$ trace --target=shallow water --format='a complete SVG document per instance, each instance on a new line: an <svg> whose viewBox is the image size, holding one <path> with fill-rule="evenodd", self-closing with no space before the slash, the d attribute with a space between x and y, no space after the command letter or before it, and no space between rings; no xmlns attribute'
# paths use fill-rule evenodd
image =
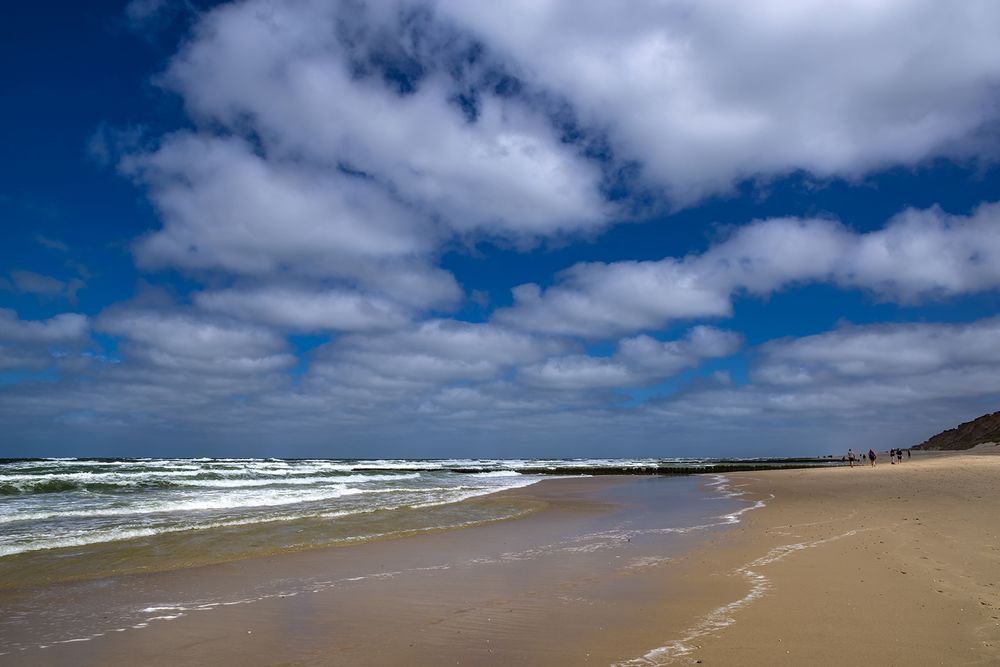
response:
<svg viewBox="0 0 1000 667"><path fill-rule="evenodd" d="M462 610L479 595L487 606L497 595L504 599L514 594L531 603L516 620L532 626L557 608L572 607L587 618L598 613L595 576L620 576L661 566L699 534L738 522L741 513L753 507L725 490L724 478L640 478L600 480L598 492L588 492L586 509L565 509L553 516L451 533L435 540L400 541L389 545L364 541L355 548L305 552L268 559L138 577L101 577L56 586L38 585L7 591L7 602L0 604L0 653L25 656L38 649L50 654L60 646L89 651L141 640L129 638L169 625L168 642L202 627L182 625L191 619L230 618L230 610L280 605L282 618L304 603L337 617L329 622L359 623L361 610L346 604L371 604L389 594L392 607L375 606L372 612L384 622L419 623L430 601L439 607L451 595ZM363 523L343 530L345 535L374 530L372 515L383 515L386 528L398 535L404 522L414 525L481 524L491 519L525 512L568 492L574 498L576 483L567 479L545 487L546 491L482 496L456 503L370 513ZM230 549L224 542L211 542L219 529L192 531L209 542L163 546L153 551L134 540L88 545L77 550L47 549L65 562L86 563L100 574L114 558L132 558L145 563L153 553L172 559L174 546L187 553ZM524 627L509 627L511 642L521 643ZM543 634L535 638L539 651L548 641ZM414 604L421 610L410 617L406 610ZM337 602L319 604L331 594ZM495 579L496 591L485 584Z"/></svg>

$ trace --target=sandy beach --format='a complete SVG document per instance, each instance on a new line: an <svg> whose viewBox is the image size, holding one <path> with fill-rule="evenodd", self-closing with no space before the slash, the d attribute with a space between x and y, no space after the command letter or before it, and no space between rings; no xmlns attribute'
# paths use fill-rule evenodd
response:
<svg viewBox="0 0 1000 667"><path fill-rule="evenodd" d="M889 465L884 454L876 467L783 471L767 474L732 474L733 484L768 502L766 509L746 514L745 521L705 549L691 555L688 577L742 579L748 583L747 595L723 610L703 617L669 647L685 662L722 665L813 664L933 665L998 664L1000 658L1000 456L987 451L973 454L920 454L898 465Z"/></svg>
<svg viewBox="0 0 1000 667"><path fill-rule="evenodd" d="M121 579L5 593L4 613L40 606L54 611L76 604L100 614L104 604L118 596L140 604L212 592L243 591L243 597L207 610L163 608L148 626L0 657L0 664L74 665L163 664L317 665L452 664L503 665L713 664L722 665L825 664L925 665L996 664L1000 657L1000 457L988 454L926 455L891 465L729 474L724 485L718 478L588 478L549 480L505 495L543 508L520 519L398 539ZM694 518L670 514L680 491L698 484L725 508L708 527L670 531L669 526L692 528ZM289 594L253 596L265 580L307 581L312 588ZM724 495L725 487L743 494L737 501Z"/></svg>

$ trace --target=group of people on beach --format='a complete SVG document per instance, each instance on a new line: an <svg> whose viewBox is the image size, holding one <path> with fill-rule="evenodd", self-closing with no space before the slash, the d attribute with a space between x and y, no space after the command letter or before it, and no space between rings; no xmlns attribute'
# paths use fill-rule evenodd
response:
<svg viewBox="0 0 1000 667"><path fill-rule="evenodd" d="M854 453L852 448L848 449L847 460L852 468L857 460L860 466L861 461L859 459L869 462L872 467L874 467L877 456L875 451L871 447L867 453L863 453L859 456ZM899 448L894 448L889 451L889 458L891 464L901 463L903 456L903 449ZM911 451L908 449L906 450L907 458L911 458Z"/></svg>
<svg viewBox="0 0 1000 667"><path fill-rule="evenodd" d="M901 463L903 458L903 449L891 449L890 452L890 463ZM907 458L911 458L911 454L909 449L906 450ZM895 462L893 459L895 456Z"/></svg>

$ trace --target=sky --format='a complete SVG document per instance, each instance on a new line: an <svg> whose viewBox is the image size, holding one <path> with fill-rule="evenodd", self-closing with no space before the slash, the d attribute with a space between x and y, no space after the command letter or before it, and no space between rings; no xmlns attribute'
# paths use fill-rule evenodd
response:
<svg viewBox="0 0 1000 667"><path fill-rule="evenodd" d="M0 146L0 456L570 457L819 455L916 444L941 430L1000 408L1000 2L920 0L701 0L319 1L96 0L12 5L0 27Z"/></svg>

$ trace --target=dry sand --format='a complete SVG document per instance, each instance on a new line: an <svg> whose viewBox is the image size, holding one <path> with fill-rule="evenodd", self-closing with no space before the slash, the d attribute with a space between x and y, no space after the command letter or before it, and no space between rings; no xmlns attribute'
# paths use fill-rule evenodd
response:
<svg viewBox="0 0 1000 667"><path fill-rule="evenodd" d="M649 654L654 663L697 663L719 665L1000 665L1000 455L980 454L921 454L893 466L884 454L875 468L861 467L732 474L734 485L767 502L767 508L746 515L744 523L690 555L683 577L692 582L731 579L747 581L747 593L725 609L703 616L668 644L669 654Z"/></svg>

